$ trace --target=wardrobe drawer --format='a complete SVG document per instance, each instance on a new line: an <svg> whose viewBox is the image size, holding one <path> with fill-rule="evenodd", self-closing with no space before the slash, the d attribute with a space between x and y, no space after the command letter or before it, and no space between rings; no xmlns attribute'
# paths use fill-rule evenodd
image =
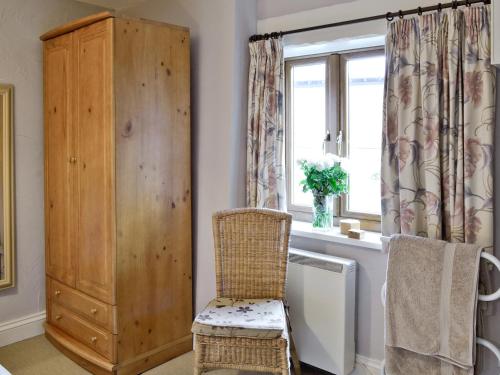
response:
<svg viewBox="0 0 500 375"><path fill-rule="evenodd" d="M78 291L51 279L50 282L50 297L52 301L71 310L76 313L81 315L89 321L102 327L113 333L116 333L116 328L114 322L114 307L86 295Z"/></svg>
<svg viewBox="0 0 500 375"><path fill-rule="evenodd" d="M115 360L113 353L114 353L114 335L96 326L56 303L51 303L50 323L58 328L62 330L82 343L111 361Z"/></svg>

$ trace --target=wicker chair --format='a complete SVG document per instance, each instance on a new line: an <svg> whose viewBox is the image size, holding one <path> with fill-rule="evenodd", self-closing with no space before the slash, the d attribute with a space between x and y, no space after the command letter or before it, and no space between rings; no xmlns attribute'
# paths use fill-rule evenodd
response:
<svg viewBox="0 0 500 375"><path fill-rule="evenodd" d="M213 217L213 225L216 259L216 276L217 298L208 305L206 309L197 316L193 325L195 344L195 375L214 369L234 369L282 374L290 374L289 356L291 352L296 375L300 373L300 366L290 333L289 322L284 303L291 215L281 212L264 209L236 209L216 213ZM228 314L243 316L246 311L258 310L261 305L279 307L274 313L281 321L282 327L278 331L264 328L250 329L240 326L230 326L234 322L229 322L230 327L217 327L209 314L233 308ZM253 312L260 318L273 312ZM247 319L258 323L260 319ZM284 311L281 316L278 311Z"/></svg>

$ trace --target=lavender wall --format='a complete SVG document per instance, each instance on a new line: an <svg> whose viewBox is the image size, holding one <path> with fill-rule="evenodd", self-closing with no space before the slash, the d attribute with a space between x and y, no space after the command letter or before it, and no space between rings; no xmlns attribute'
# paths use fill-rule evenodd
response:
<svg viewBox="0 0 500 375"><path fill-rule="evenodd" d="M74 19L102 11L102 8L67 0L1 0L0 5L0 82L14 84L14 135L15 157L15 211L16 233L16 287L0 291L0 323L43 312L45 308L44 234L43 129L42 53L42 44L38 37L46 31Z"/></svg>
<svg viewBox="0 0 500 375"><path fill-rule="evenodd" d="M287 14L334 5L336 4L350 2L355 0L257 0L258 19L281 16Z"/></svg>

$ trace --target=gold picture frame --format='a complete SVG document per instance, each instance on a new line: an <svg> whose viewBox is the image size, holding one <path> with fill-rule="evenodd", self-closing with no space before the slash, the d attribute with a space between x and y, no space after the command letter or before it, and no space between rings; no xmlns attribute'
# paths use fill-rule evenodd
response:
<svg viewBox="0 0 500 375"><path fill-rule="evenodd" d="M13 107L14 86L6 84L0 84L0 117L1 121L0 142L1 149L0 154L2 158L0 161L0 175L2 178L0 185L2 201L0 203L1 220L0 223L0 250L2 258L0 262L0 289L5 289L15 286L15 232L14 209L14 157L13 134L13 118L14 114Z"/></svg>

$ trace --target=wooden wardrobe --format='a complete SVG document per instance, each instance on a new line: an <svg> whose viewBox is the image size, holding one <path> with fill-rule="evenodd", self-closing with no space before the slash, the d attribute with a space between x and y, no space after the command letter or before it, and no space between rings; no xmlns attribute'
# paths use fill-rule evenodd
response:
<svg viewBox="0 0 500 375"><path fill-rule="evenodd" d="M118 18L107 12L72 22L42 35L44 55L46 263L47 285L47 312L46 337L69 357L94 374L137 374L192 349L192 299L191 228L189 31L182 27L141 20Z"/></svg>

